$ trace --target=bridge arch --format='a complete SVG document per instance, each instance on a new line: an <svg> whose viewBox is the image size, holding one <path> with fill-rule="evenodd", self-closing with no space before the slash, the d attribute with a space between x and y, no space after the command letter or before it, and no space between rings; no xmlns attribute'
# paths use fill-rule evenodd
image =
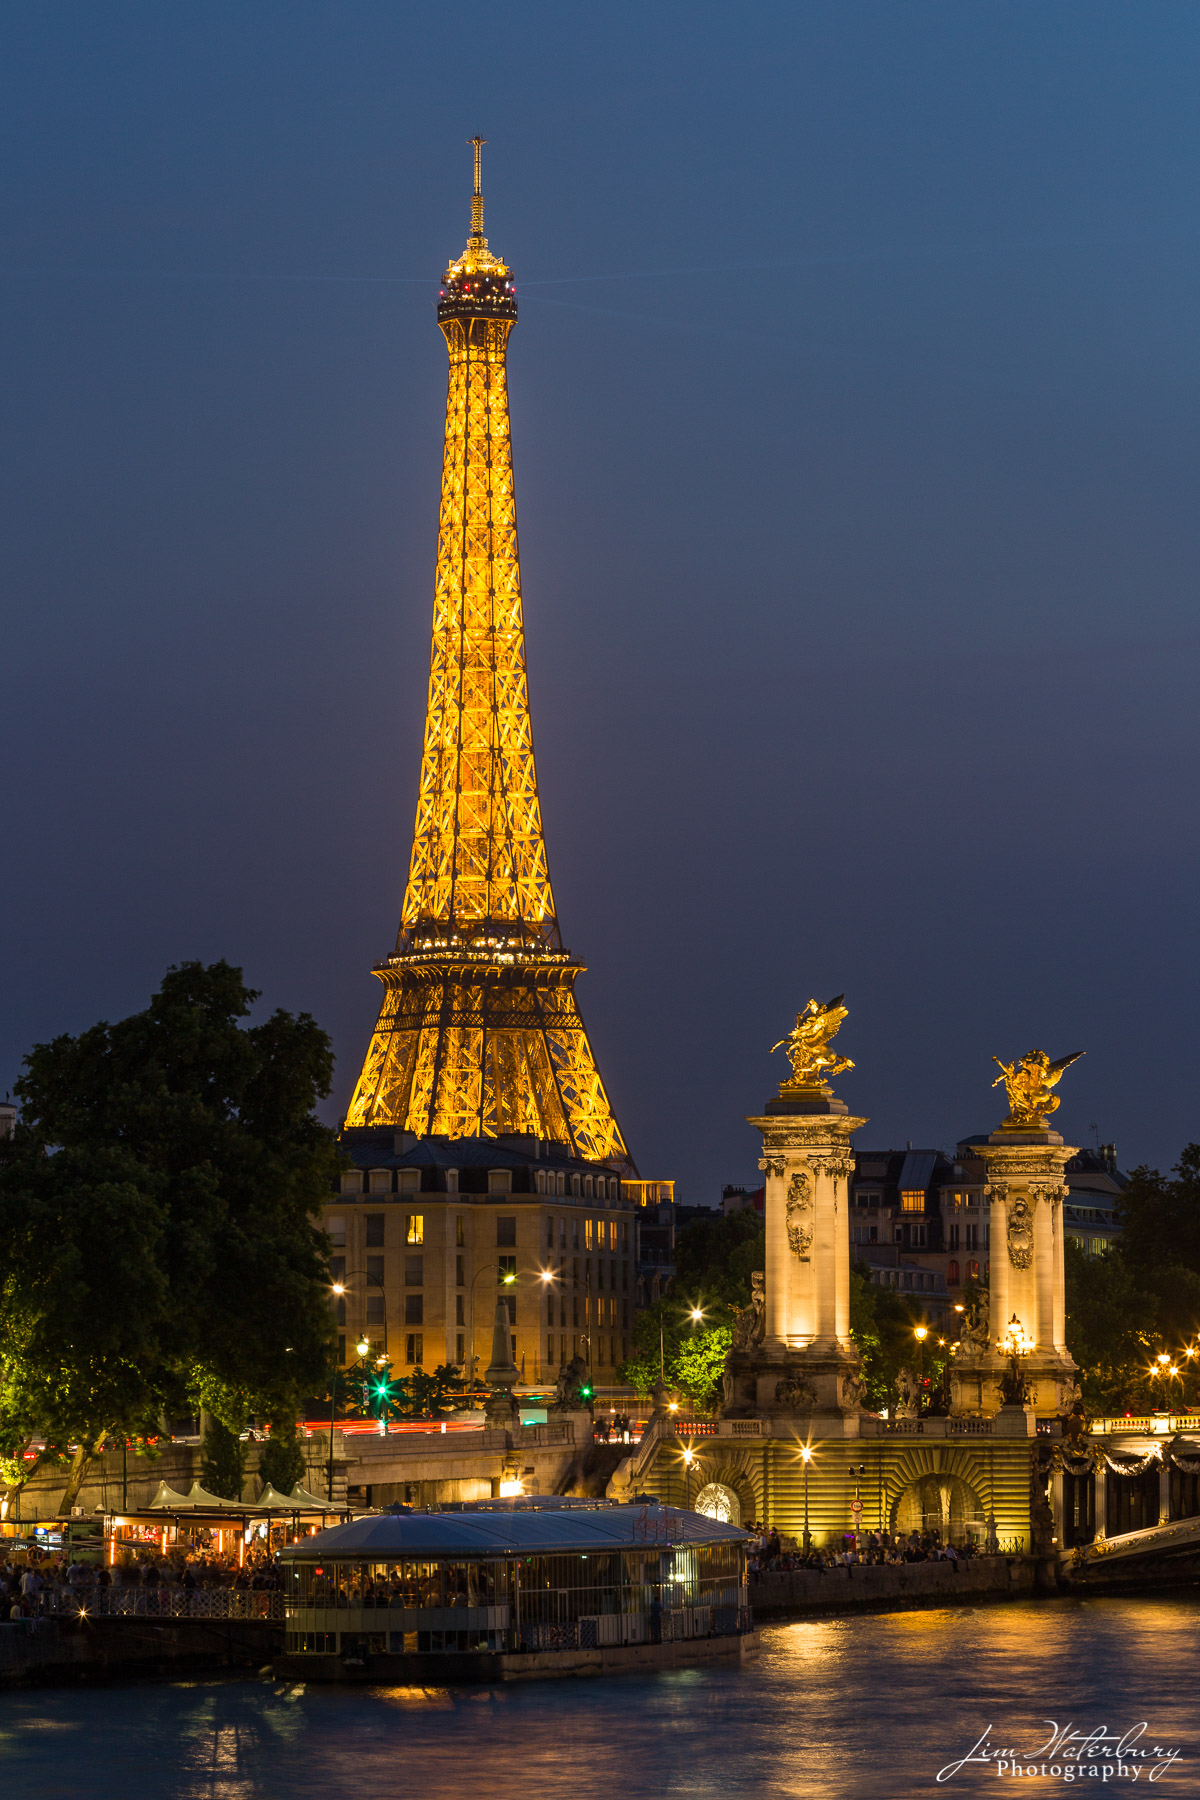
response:
<svg viewBox="0 0 1200 1800"><path fill-rule="evenodd" d="M737 1490L724 1482L714 1480L707 1483L696 1495L692 1503L693 1511L739 1527L743 1522L743 1509L742 1500Z"/></svg>
<svg viewBox="0 0 1200 1800"><path fill-rule="evenodd" d="M982 1535L985 1519L982 1501L975 1489L959 1475L946 1471L923 1473L902 1489L896 1497L891 1508L890 1526L893 1533L904 1536L929 1531L936 1532L942 1542L964 1543L969 1535Z"/></svg>

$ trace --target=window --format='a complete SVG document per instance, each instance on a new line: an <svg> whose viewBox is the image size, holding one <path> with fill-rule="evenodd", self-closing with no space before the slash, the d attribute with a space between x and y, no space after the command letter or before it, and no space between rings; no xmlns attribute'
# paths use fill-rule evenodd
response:
<svg viewBox="0 0 1200 1800"><path fill-rule="evenodd" d="M459 1171L455 1169L447 1169L445 1173L446 1193L452 1195L457 1195L459 1191Z"/></svg>
<svg viewBox="0 0 1200 1800"><path fill-rule="evenodd" d="M554 1221L553 1217L548 1217L546 1223L546 1228L547 1234L546 1238L547 1248L553 1250L555 1240Z"/></svg>
<svg viewBox="0 0 1200 1800"><path fill-rule="evenodd" d="M585 1197L594 1197L594 1178L590 1175L584 1178L583 1191Z"/></svg>
<svg viewBox="0 0 1200 1800"><path fill-rule="evenodd" d="M358 1169L353 1169L342 1173L340 1183L340 1190L343 1195L360 1195L363 1191L363 1180L362 1171Z"/></svg>
<svg viewBox="0 0 1200 1800"><path fill-rule="evenodd" d="M573 1197L581 1197L582 1184L580 1175L576 1174L571 1176L571 1193Z"/></svg>
<svg viewBox="0 0 1200 1800"><path fill-rule="evenodd" d="M385 1214L366 1214L365 1219L365 1226L366 1230L365 1241L367 1246L382 1246L384 1242L384 1234Z"/></svg>
<svg viewBox="0 0 1200 1800"><path fill-rule="evenodd" d="M456 1296L456 1310L455 1323L460 1326L465 1325L465 1296L461 1293Z"/></svg>
<svg viewBox="0 0 1200 1800"><path fill-rule="evenodd" d="M955 1286L959 1285L960 1281L960 1271L958 1261L952 1260L948 1263L947 1272L947 1279L948 1285Z"/></svg>
<svg viewBox="0 0 1200 1800"><path fill-rule="evenodd" d="M408 1334L406 1341L406 1361L410 1364L419 1364L423 1359L423 1334Z"/></svg>
<svg viewBox="0 0 1200 1800"><path fill-rule="evenodd" d="M410 1245L418 1245L423 1244L423 1215L406 1215L406 1242Z"/></svg>
<svg viewBox="0 0 1200 1800"><path fill-rule="evenodd" d="M329 1267L331 1283L337 1284L344 1283L346 1267L346 1258L342 1256L334 1256L330 1258Z"/></svg>
<svg viewBox="0 0 1200 1800"><path fill-rule="evenodd" d="M456 1337L456 1361L461 1367L465 1362L465 1341L463 1333L459 1333Z"/></svg>
<svg viewBox="0 0 1200 1800"><path fill-rule="evenodd" d="M326 1222L326 1229L332 1244L338 1248L344 1248L346 1240L346 1225L345 1216L339 1217L327 1217Z"/></svg>
<svg viewBox="0 0 1200 1800"><path fill-rule="evenodd" d="M572 1325L576 1330L579 1326L579 1301L577 1296L574 1296L572 1302Z"/></svg>
<svg viewBox="0 0 1200 1800"><path fill-rule="evenodd" d="M397 1187L399 1192L405 1194L414 1194L419 1192L421 1187L421 1171L417 1169L401 1169L398 1173Z"/></svg>
<svg viewBox="0 0 1200 1800"><path fill-rule="evenodd" d="M517 1245L517 1222L515 1216L497 1216L496 1223L496 1242L498 1246Z"/></svg>
<svg viewBox="0 0 1200 1800"><path fill-rule="evenodd" d="M368 1324L383 1324L385 1320L385 1297L381 1294L368 1294L366 1302L366 1319Z"/></svg>
<svg viewBox="0 0 1200 1800"><path fill-rule="evenodd" d="M405 1285L409 1287L419 1287L423 1285L423 1254L408 1254L405 1258Z"/></svg>
<svg viewBox="0 0 1200 1800"><path fill-rule="evenodd" d="M572 1247L577 1251L580 1247L580 1222L577 1217L572 1219Z"/></svg>
<svg viewBox="0 0 1200 1800"><path fill-rule="evenodd" d="M902 1210L906 1212L925 1212L926 1191L919 1189L911 1190L901 1190L901 1200Z"/></svg>
<svg viewBox="0 0 1200 1800"><path fill-rule="evenodd" d="M419 1293L405 1294L405 1325L423 1325L423 1294Z"/></svg>
<svg viewBox="0 0 1200 1800"><path fill-rule="evenodd" d="M460 1287L465 1286L464 1263L464 1257L460 1254L455 1257L455 1285Z"/></svg>
<svg viewBox="0 0 1200 1800"><path fill-rule="evenodd" d="M455 1241L457 1247L465 1247L465 1219L464 1215L456 1215L455 1226Z"/></svg>
<svg viewBox="0 0 1200 1800"><path fill-rule="evenodd" d="M506 1303L509 1317L510 1327L515 1327L516 1323L516 1297L509 1294L506 1298ZM515 1344L514 1346L514 1358L515 1356Z"/></svg>
<svg viewBox="0 0 1200 1800"><path fill-rule="evenodd" d="M382 1287L384 1283L384 1271L385 1259L381 1256L367 1256L366 1261L366 1276L368 1283Z"/></svg>
<svg viewBox="0 0 1200 1800"><path fill-rule="evenodd" d="M572 1263L573 1275L573 1286L578 1287L580 1284L580 1259L574 1258Z"/></svg>
<svg viewBox="0 0 1200 1800"><path fill-rule="evenodd" d="M967 1279L971 1281L979 1281L979 1264L977 1260L969 1260L967 1264Z"/></svg>
<svg viewBox="0 0 1200 1800"><path fill-rule="evenodd" d="M488 1172L488 1192L493 1195L506 1194L512 1192L512 1179L511 1170L506 1169L498 1170L493 1169Z"/></svg>
<svg viewBox="0 0 1200 1800"><path fill-rule="evenodd" d="M374 1170L369 1170L369 1180L368 1191L373 1194L388 1193L392 1192L392 1181L390 1169Z"/></svg>
<svg viewBox="0 0 1200 1800"><path fill-rule="evenodd" d="M601 1291L604 1287L604 1264L603 1259L598 1259L597 1264L597 1288Z"/></svg>
<svg viewBox="0 0 1200 1800"><path fill-rule="evenodd" d="M622 1304L622 1328L627 1331L629 1328L629 1304L628 1299L623 1299Z"/></svg>
<svg viewBox="0 0 1200 1800"><path fill-rule="evenodd" d="M956 1221L951 1223L948 1228L948 1247L953 1250L958 1250L960 1247L960 1234L961 1228L959 1223Z"/></svg>
<svg viewBox="0 0 1200 1800"><path fill-rule="evenodd" d="M565 1177L562 1172L558 1172L556 1178L556 1192L559 1197L565 1195Z"/></svg>
<svg viewBox="0 0 1200 1800"><path fill-rule="evenodd" d="M498 1267L497 1271L498 1277L498 1283L503 1284L506 1276L511 1275L515 1277L517 1270L517 1260L515 1255L500 1255L497 1260Z"/></svg>
<svg viewBox="0 0 1200 1800"><path fill-rule="evenodd" d="M584 1232L585 1248L590 1251L593 1247L594 1221L589 1218L584 1221Z"/></svg>
<svg viewBox="0 0 1200 1800"><path fill-rule="evenodd" d="M559 1219L559 1244L560 1250L565 1250L567 1246L567 1223L565 1217Z"/></svg>
<svg viewBox="0 0 1200 1800"><path fill-rule="evenodd" d="M346 1301L343 1295L337 1298L336 1303L336 1322L340 1325L346 1325Z"/></svg>
<svg viewBox="0 0 1200 1800"><path fill-rule="evenodd" d="M623 1252L628 1253L629 1247L629 1222L626 1220L621 1222L620 1231L620 1244Z"/></svg>

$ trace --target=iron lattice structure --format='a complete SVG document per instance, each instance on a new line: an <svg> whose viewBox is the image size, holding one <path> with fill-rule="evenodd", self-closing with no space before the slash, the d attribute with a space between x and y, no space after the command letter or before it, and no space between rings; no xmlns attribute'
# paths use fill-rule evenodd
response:
<svg viewBox="0 0 1200 1800"><path fill-rule="evenodd" d="M526 668L506 371L507 340L517 315L512 270L490 252L484 234L478 139L471 230L466 250L445 272L438 314L449 362L430 678L419 793L408 880L395 953L375 970L386 988L381 1012L346 1119L346 1127L388 1126L418 1134L451 1137L529 1134L561 1143L582 1159L632 1169L575 1001L574 984L583 967L563 948L551 886L538 796Z"/></svg>

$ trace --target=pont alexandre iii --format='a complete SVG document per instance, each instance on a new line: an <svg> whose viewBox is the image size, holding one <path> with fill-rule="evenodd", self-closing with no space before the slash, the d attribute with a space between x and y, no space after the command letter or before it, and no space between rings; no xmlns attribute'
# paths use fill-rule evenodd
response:
<svg viewBox="0 0 1200 1800"><path fill-rule="evenodd" d="M1002 1069L1010 1113L976 1150L986 1165L991 1248L987 1290L967 1317L950 1365L949 1406L942 1416L922 1415L905 1387L892 1417L864 1409L861 1361L850 1323L852 1136L869 1122L836 1097L830 1082L855 1065L832 1048L847 1013L841 996L825 1005L811 1000L782 1044L791 1072L750 1123L761 1133L765 1196L765 1269L753 1278L752 1304L738 1316L724 1377L724 1399L714 1433L687 1442L685 1425L672 1425L663 1409L633 1479L675 1502L703 1501L730 1517L766 1520L799 1540L826 1542L851 1528L894 1530L938 1521L948 1537L977 1526L980 1540L1030 1542L1030 1470L1038 1418L1067 1412L1077 1394L1076 1369L1065 1344L1063 1202L1065 1165L1076 1152L1046 1122L1059 1103L1052 1089L1073 1057L1053 1063L1038 1050Z"/></svg>

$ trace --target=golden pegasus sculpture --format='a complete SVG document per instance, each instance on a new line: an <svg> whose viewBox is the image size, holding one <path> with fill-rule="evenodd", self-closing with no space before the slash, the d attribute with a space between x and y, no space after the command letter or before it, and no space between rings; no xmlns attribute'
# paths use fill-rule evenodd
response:
<svg viewBox="0 0 1200 1800"><path fill-rule="evenodd" d="M1051 1092L1067 1068L1086 1053L1078 1052L1053 1061L1041 1050L1034 1049L1021 1059L1005 1064L995 1055L992 1059L1002 1071L991 1086L1005 1084L1010 1110L1002 1128L1042 1129L1046 1126L1047 1115L1058 1109L1062 1100Z"/></svg>
<svg viewBox="0 0 1200 1800"><path fill-rule="evenodd" d="M848 1015L848 1009L842 1004L844 996L840 995L825 1005L811 998L804 1010L798 1014L793 1029L772 1048L771 1054L783 1047L791 1061L791 1078L780 1085L781 1094L803 1092L828 1094L826 1079L856 1067L851 1059L830 1053L828 1046Z"/></svg>

